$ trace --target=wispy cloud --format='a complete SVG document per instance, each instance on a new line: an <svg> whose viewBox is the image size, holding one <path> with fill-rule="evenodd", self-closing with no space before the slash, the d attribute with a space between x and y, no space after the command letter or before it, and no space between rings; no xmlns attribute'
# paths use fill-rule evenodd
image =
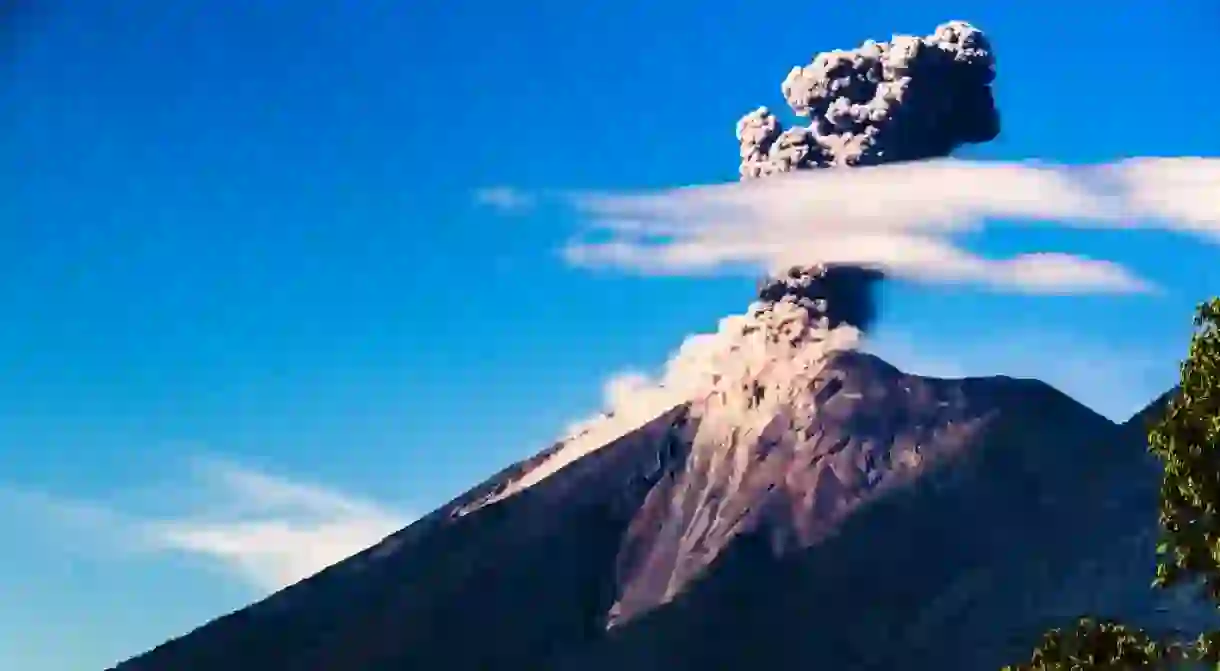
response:
<svg viewBox="0 0 1220 671"><path fill-rule="evenodd" d="M186 479L173 485L179 500L165 501L166 508L185 508L155 515L137 515L106 504L76 501L43 494L9 492L8 498L20 498L27 506L18 509L39 510L50 522L105 536L123 551L142 553L174 553L197 557L262 592L270 592L296 582L369 547L406 525L410 518L374 502L311 483L300 482L250 469L227 460L200 459L190 462Z"/></svg>
<svg viewBox="0 0 1220 671"><path fill-rule="evenodd" d="M1182 231L1220 244L1220 158L1137 158L1109 164L1082 166L943 160L844 170L806 171L745 182L691 186L654 192L602 192L569 194L568 201L588 222L590 236L570 241L563 252L570 263L586 266L611 266L642 273L697 274L740 268L757 269L815 262L856 263L883 268L894 275L925 282L963 282L1028 293L1126 293L1152 290L1152 286L1115 262L1047 251L990 259L962 248L954 238L964 232L981 230L991 219L1082 228L1155 228Z"/></svg>
<svg viewBox="0 0 1220 671"><path fill-rule="evenodd" d="M532 194L508 186L497 186L479 189L474 192L474 199L477 204L494 209L507 214L514 214L523 212L532 208L536 199Z"/></svg>

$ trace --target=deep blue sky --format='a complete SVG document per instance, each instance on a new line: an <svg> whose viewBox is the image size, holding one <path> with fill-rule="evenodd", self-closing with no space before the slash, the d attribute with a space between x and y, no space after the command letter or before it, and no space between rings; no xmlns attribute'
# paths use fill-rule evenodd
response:
<svg viewBox="0 0 1220 671"><path fill-rule="evenodd" d="M251 599L247 588L185 559L129 553L101 533L55 531L64 516L37 510L30 493L152 516L175 515L174 491L188 461L203 453L369 497L407 515L425 512L506 463L538 450L568 422L598 407L601 380L623 367L657 365L688 334L746 305L750 278L645 278L567 268L556 253L573 223L544 213L504 220L473 204L471 190L498 183L533 189L665 186L735 178L734 121L761 103L780 108L779 81L815 52L901 32L926 33L946 18L965 18L988 31L997 50L1004 135L970 157L1092 162L1134 155L1220 155L1219 88L1210 85L1202 46L1220 39L1220 11L1208 0L946 1L761 5L756 2L534 1L513 5L485 0L227 2L128 0L124 3L33 1L0 46L0 481L26 503L0 508L0 532L29 540L0 554L0 595L0 633L0 666L28 671L98 668ZM1167 289L1149 297L1008 297L957 289L892 286L880 334L916 359L948 360L974 374L1001 372L1051 377L1066 359L1138 362L1131 371L1057 384L1107 389L1086 400L1116 415L1172 380L1194 303L1220 289L1216 249L1165 233L1089 233L1014 228L990 232L975 247L996 253L1048 247L1120 260Z"/></svg>

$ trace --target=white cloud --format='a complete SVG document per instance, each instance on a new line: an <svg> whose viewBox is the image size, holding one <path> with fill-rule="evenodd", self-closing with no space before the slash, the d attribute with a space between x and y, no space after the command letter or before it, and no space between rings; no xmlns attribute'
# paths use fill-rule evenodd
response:
<svg viewBox="0 0 1220 671"><path fill-rule="evenodd" d="M272 590L287 586L369 547L406 525L409 520L375 503L315 485L296 482L247 469L225 461L207 461L195 463L195 478L214 495L214 506L172 519L145 522L144 529L152 541L166 549L200 555L230 570L260 588Z"/></svg>
<svg viewBox="0 0 1220 671"><path fill-rule="evenodd" d="M689 399L691 388L677 385L664 385L662 380L637 370L625 370L612 375L604 382L602 390L602 405L605 411L573 423L565 429L564 438L569 440L569 445L560 456L563 460L557 459L551 461L552 470L556 470L586 453L600 447L629 432Z"/></svg>
<svg viewBox="0 0 1220 671"><path fill-rule="evenodd" d="M111 544L124 551L142 553L178 553L202 559L262 592L271 592L298 581L375 544L407 524L411 519L376 503L313 484L299 482L249 469L225 460L203 459L191 462L187 480L173 484L179 500L164 502L167 507L185 506L185 510L152 516L136 515L102 503L69 501L52 496L7 490L7 498L30 504L16 509L40 511L51 523L108 537Z"/></svg>
<svg viewBox="0 0 1220 671"><path fill-rule="evenodd" d="M570 203L589 220L591 231L609 239L571 241L563 252L570 263L589 266L606 265L644 273L693 274L745 267L753 270L822 261L880 266L894 275L925 282L964 282L1029 293L1126 293L1152 290L1149 284L1114 262L1046 251L993 260L958 247L952 236L983 228L988 220L1005 219L1083 228L1162 228L1197 234L1220 244L1220 159L1186 158L1138 158L1110 164L1071 167L1033 163L970 162L950 159L845 170L805 171L744 182L692 186L647 193L572 193Z"/></svg>
<svg viewBox="0 0 1220 671"><path fill-rule="evenodd" d="M1143 159L1119 165L1114 176L1127 196L1131 209L1138 214L1170 220L1176 228L1198 233L1220 243L1220 159L1202 158L1168 158L1164 159Z"/></svg>
<svg viewBox="0 0 1220 671"><path fill-rule="evenodd" d="M523 212L533 207L535 200L533 195L520 190L505 186L496 186L476 190L474 194L475 202L507 214Z"/></svg>

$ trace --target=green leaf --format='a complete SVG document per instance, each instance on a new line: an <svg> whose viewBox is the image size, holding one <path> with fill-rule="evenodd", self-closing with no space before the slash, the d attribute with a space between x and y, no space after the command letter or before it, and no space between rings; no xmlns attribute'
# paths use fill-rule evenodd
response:
<svg viewBox="0 0 1220 671"><path fill-rule="evenodd" d="M1148 451L1161 461L1163 468L1158 518L1160 537L1155 547L1158 561L1152 588L1162 588L1180 584L1191 585L1220 609L1220 406L1220 297L1199 305L1193 320L1195 330L1180 369L1180 384L1148 434ZM1026 663L1002 667L1004 671L1075 671L1123 669L1167 669L1186 661L1205 663L1220 671L1220 632L1207 632L1190 642L1157 639L1143 630L1112 621L1081 617L1071 629L1053 629L1046 632Z"/></svg>

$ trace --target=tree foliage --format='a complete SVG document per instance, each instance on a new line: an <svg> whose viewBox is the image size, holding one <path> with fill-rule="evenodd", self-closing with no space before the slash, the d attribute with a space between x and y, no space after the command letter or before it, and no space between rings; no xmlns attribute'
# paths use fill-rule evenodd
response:
<svg viewBox="0 0 1220 671"><path fill-rule="evenodd" d="M1150 449L1164 464L1164 474L1160 491L1160 540L1158 544L1158 567L1155 586L1166 587L1182 583L1201 583L1209 599L1220 605L1220 298L1200 306L1195 319L1196 332L1191 342L1188 358L1182 363L1180 389L1171 400L1162 420L1150 429Z"/></svg>
<svg viewBox="0 0 1220 671"><path fill-rule="evenodd" d="M1144 631L1116 622L1085 617L1078 620L1074 628L1067 630L1053 629L1045 634L1028 663L1004 667L1004 671L1073 671L1087 669L1155 669L1170 668L1172 664L1187 660L1191 651L1184 645L1159 641Z"/></svg>
<svg viewBox="0 0 1220 671"><path fill-rule="evenodd" d="M1180 383L1159 420L1149 428L1149 451L1158 457L1164 468L1160 492L1158 559L1153 588L1200 584L1207 598L1220 607L1220 297L1198 306L1188 353L1180 368ZM1004 667L1004 671L1084 671L1092 669L1164 669L1203 664L1220 670L1220 632L1206 633L1189 642L1162 641L1140 629L1116 622L1082 617L1073 628L1047 631L1027 663Z"/></svg>

